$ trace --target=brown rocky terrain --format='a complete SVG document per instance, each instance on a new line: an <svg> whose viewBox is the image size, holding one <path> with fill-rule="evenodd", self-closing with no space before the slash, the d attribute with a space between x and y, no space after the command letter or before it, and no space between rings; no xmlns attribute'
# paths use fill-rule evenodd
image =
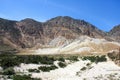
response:
<svg viewBox="0 0 120 80"><path fill-rule="evenodd" d="M120 66L120 47L118 50L110 52L109 54L108 52L108 57L118 65Z"/></svg>
<svg viewBox="0 0 120 80"><path fill-rule="evenodd" d="M120 25L115 26L111 31L110 29L109 36L110 36L118 42L120 42Z"/></svg>
<svg viewBox="0 0 120 80"><path fill-rule="evenodd" d="M75 39L80 37L81 36L86 36L84 35L94 38L101 38L109 40L115 40L119 42L119 30L120 30L119 26L117 27L116 27L108 33L109 37L105 32L98 29L98 28L91 24L83 20L74 19L70 17L66 16L60 16L53 18L45 22L39 22L28 18L20 21L16 21L8 20L0 18L0 46L3 48L3 44L5 47L9 47L8 50L13 50L17 49L18 50L26 48L34 48L32 47L40 48L44 46L45 47L55 47L57 45L61 45L68 41L68 43ZM116 38L111 38L111 36L113 36ZM1 49L0 49L1 51L5 49ZM58 41L59 43L59 44L57 43Z"/></svg>

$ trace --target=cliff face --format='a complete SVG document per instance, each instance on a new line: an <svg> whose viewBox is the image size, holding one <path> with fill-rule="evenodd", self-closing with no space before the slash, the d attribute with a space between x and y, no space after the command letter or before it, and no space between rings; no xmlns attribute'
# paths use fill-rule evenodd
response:
<svg viewBox="0 0 120 80"><path fill-rule="evenodd" d="M49 45L50 42L59 37L63 37L65 41L68 40L73 40L81 36L85 36L84 35L95 38L106 38L107 34L99 29L93 25L83 20L74 19L70 17L66 16L65 17L59 16L54 18L53 18L45 22L44 23L33 20L28 18L20 21L16 21L8 20L0 18L0 43L3 45L7 45L11 46L11 47L16 49L29 48L37 46L40 47L43 45ZM112 29L109 33L110 36L116 36L115 40L119 41L120 40L116 38L119 37L120 33L120 31L118 31L118 29ZM62 40L58 41L59 42ZM53 41L52 43L54 43ZM119 29L120 30L120 27Z"/></svg>

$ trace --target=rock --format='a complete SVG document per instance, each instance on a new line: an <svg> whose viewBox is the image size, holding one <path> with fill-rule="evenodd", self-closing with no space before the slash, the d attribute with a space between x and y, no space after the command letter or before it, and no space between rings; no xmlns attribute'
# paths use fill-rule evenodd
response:
<svg viewBox="0 0 120 80"><path fill-rule="evenodd" d="M119 67L120 65L120 47L118 50L114 51L111 52L107 54L110 59L115 62L115 65L116 63Z"/></svg>

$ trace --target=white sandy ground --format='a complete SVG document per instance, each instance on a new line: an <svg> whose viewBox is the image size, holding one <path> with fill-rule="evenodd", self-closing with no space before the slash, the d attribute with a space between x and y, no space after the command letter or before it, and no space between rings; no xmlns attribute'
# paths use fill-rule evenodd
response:
<svg viewBox="0 0 120 80"><path fill-rule="evenodd" d="M64 68L60 68L53 70L52 70L49 72L32 73L31 73L33 78L42 78L42 80L85 80L83 79L90 80L97 80L96 78L100 78L99 80L111 80L108 77L113 74L115 76L113 80L120 80L120 67L119 67L112 62L113 61L101 62L97 64L93 63L89 66L90 67L86 66L87 63L91 63L91 62L87 60L88 61L83 61L81 60L76 62L66 65L68 66ZM23 64L18 68L19 67L15 67L15 70L19 70L19 71L23 70L26 71L27 69L36 68L39 66L40 66L42 65L30 64ZM84 67L88 67L87 68L85 71L79 70ZM56 65L58 61L56 61L55 64Z"/></svg>
<svg viewBox="0 0 120 80"><path fill-rule="evenodd" d="M42 54L40 55L45 54L50 54L48 55L53 54L58 54L59 48L44 48L46 49L41 49L35 50L35 54Z"/></svg>
<svg viewBox="0 0 120 80"><path fill-rule="evenodd" d="M37 64L27 64L21 63L19 67L17 66L14 67L14 70L17 72L26 72L27 74L28 70L29 69L36 69L41 66L51 66L49 65Z"/></svg>

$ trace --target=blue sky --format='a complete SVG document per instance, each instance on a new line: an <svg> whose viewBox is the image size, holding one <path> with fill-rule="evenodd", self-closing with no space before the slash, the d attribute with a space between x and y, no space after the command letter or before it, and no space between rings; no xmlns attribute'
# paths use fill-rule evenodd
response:
<svg viewBox="0 0 120 80"><path fill-rule="evenodd" d="M43 22L51 18L58 16L68 16L72 17L76 19L83 19L89 22L94 25L100 29L105 31L109 31L114 26L120 24L120 0L0 0L0 17L2 18L14 20L20 20L26 18L32 18L37 20Z"/></svg>

